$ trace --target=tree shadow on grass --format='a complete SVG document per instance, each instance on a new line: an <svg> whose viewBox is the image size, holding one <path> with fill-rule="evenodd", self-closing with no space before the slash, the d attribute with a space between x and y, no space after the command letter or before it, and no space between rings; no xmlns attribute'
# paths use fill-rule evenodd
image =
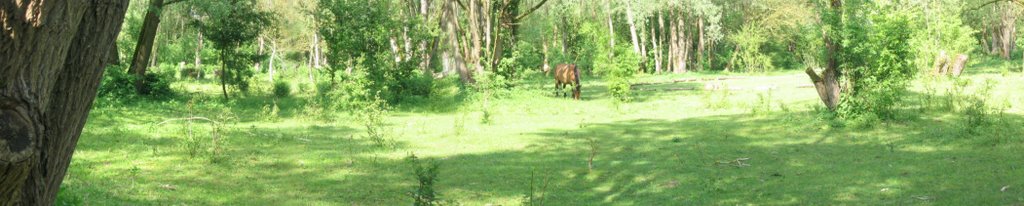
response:
<svg viewBox="0 0 1024 206"><path fill-rule="evenodd" d="M526 134L541 138L526 148L434 158L442 164L437 188L443 197L471 204L514 204L529 191L531 182L538 188L548 182L543 198L546 205L657 205L812 204L876 204L1001 205L1022 203L1024 174L1021 128L1004 129L1011 138L996 145L970 143L986 142L989 136L969 138L938 134L960 128L955 121L934 121L929 113L918 120L880 123L870 128L832 128L812 112L776 113L757 115L732 115L669 120L640 119L585 125L577 129L548 129ZM252 133L269 133L263 136L234 131L237 137L225 163L209 164L179 160L172 153L148 158L171 156L169 160L156 160L155 166L142 166L140 179L132 180L124 176L123 168L103 169L102 162L76 162L80 167L98 169L90 173L76 173L88 182L72 185L78 190L111 201L142 205L176 203L208 205L225 204L318 204L397 205L411 202L407 195L415 183L404 160L379 155L394 150L382 150L363 138L348 138L353 131L345 128L305 135L307 128L256 128ZM1024 123L1024 117L1008 114L1002 120L1014 124ZM125 184L138 182L124 187L143 187L148 194L103 183ZM593 170L588 169L588 160L593 150L592 144L597 146ZM409 145L399 144L396 149L407 149ZM168 184L175 189L163 189Z"/></svg>
<svg viewBox="0 0 1024 206"><path fill-rule="evenodd" d="M594 204L685 205L776 204L1020 204L1024 190L1000 190L1002 186L1024 184L1019 177L1024 174L1017 162L1024 160L1024 154L1016 152L1021 146L1020 128L1013 132L1016 137L1010 143L994 146L932 142L933 134L932 129L954 127L953 123L914 122L903 124L882 124L869 129L844 128L823 130L810 113L760 116L736 115L666 121L662 120L634 120L592 125L576 130L550 130L536 133L546 139L523 151L500 152L476 155L460 155L444 159L443 181L456 183L439 184L446 192L467 193L458 195L467 199L490 197L519 197L528 191L531 174L541 174L533 179L539 185L542 177L551 177L545 203L555 205ZM592 171L587 169L587 161L592 150L590 139L598 146ZM1021 117L1015 116L1012 121L1022 122Z"/></svg>

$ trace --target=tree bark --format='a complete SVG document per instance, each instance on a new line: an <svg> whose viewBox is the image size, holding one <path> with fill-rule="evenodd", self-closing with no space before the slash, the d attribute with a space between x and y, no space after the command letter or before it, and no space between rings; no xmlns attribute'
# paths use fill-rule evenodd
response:
<svg viewBox="0 0 1024 206"><path fill-rule="evenodd" d="M70 2L34 0L0 2L0 23L2 27L0 39L0 126L0 180L0 205L53 205L95 96L105 66L109 63L110 47L114 46L128 4L127 0L82 0Z"/></svg>
<svg viewBox="0 0 1024 206"><path fill-rule="evenodd" d="M626 1L627 21L630 31L631 36L631 40L634 52L636 53L639 58L639 62L637 62L639 71L644 71L645 69L644 67L645 57L644 53L641 51L639 38L634 15L630 1Z"/></svg>
<svg viewBox="0 0 1024 206"><path fill-rule="evenodd" d="M696 48L697 56L697 70L699 71L703 70L704 65L705 41L704 17L702 16L697 19L698 38L697 49Z"/></svg>
<svg viewBox="0 0 1024 206"><path fill-rule="evenodd" d="M276 56L277 52L276 43L273 41L271 41L271 54L269 58L268 65L268 76L270 83L274 83L275 68L274 65L274 59Z"/></svg>
<svg viewBox="0 0 1024 206"><path fill-rule="evenodd" d="M1001 31L1000 40L1001 44L1000 51L1000 55L1005 59L1009 59L1016 44L1015 42L1016 34L1016 12L1014 11L1012 6L1005 6L1003 14L1001 20Z"/></svg>
<svg viewBox="0 0 1024 206"><path fill-rule="evenodd" d="M160 16L164 4L164 0L150 0L144 21L142 26L142 30L139 36L129 69L130 72L136 76L135 84L135 88L138 93L144 93L145 75L147 71L148 63L151 59L156 36L160 22Z"/></svg>
<svg viewBox="0 0 1024 206"><path fill-rule="evenodd" d="M228 56L225 51L221 51L220 58L221 56L221 63L220 76L219 74L220 81L222 88L222 93L225 100L228 100L229 98L228 92L226 88L226 81L228 77L229 73L227 70L226 65L226 59Z"/></svg>
<svg viewBox="0 0 1024 206"><path fill-rule="evenodd" d="M969 56L965 54L959 54L956 59L951 66L950 72L952 76L958 77L960 76L965 68L967 62L969 58Z"/></svg>
<svg viewBox="0 0 1024 206"><path fill-rule="evenodd" d="M612 12L610 0L606 0L606 7L608 10L607 17L607 21L609 28L609 39L610 47L609 58L612 58L614 56L615 46L616 45L615 40L615 36L613 18L614 13Z"/></svg>
<svg viewBox="0 0 1024 206"><path fill-rule="evenodd" d="M257 54L262 55L264 54L265 41L263 36L262 38L262 36L258 38L258 49ZM257 71L261 71L262 69L261 65L261 61L256 61L254 64L254 69Z"/></svg>
<svg viewBox="0 0 1024 206"><path fill-rule="evenodd" d="M842 46L834 40L832 35L827 32L823 32L823 37L825 44L826 52L827 66L821 75L816 74L810 67L806 71L814 84L818 94L823 102L830 111L835 111L838 107L840 100L840 94L841 88L838 80L841 63L839 57L842 52ZM830 6L830 11L835 13L834 19L830 19L829 26L839 27L841 23L840 19L843 15L842 8L842 0L832 0Z"/></svg>
<svg viewBox="0 0 1024 206"><path fill-rule="evenodd" d="M197 38L198 44L195 50L195 68L197 72L205 72L203 71L202 62L202 50L204 41L203 37L203 33L201 31L197 32Z"/></svg>
<svg viewBox="0 0 1024 206"><path fill-rule="evenodd" d="M658 32L654 32L661 35L651 35L657 37L661 38L655 38L654 43L656 59L656 73L661 73L663 69L662 62L664 62L663 56L664 54L662 50L658 48L658 42L665 42L665 34L667 33L665 30L665 23L663 14L660 10L658 13Z"/></svg>
<svg viewBox="0 0 1024 206"><path fill-rule="evenodd" d="M657 36L658 36L654 26L651 26L650 30L653 55L655 66L655 73L661 73L662 69L661 60L661 51L658 46L658 41Z"/></svg>

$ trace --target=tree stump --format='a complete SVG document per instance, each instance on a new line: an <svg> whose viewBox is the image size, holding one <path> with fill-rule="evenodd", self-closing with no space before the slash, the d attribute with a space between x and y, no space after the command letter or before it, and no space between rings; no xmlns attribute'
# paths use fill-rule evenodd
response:
<svg viewBox="0 0 1024 206"><path fill-rule="evenodd" d="M967 62L969 57L965 54L959 54L953 64L951 69L950 74L956 77L959 77L962 73L965 68Z"/></svg>

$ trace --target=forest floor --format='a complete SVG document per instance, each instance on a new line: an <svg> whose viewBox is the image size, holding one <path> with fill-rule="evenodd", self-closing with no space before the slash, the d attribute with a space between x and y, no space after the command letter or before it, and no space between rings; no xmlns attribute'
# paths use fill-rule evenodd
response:
<svg viewBox="0 0 1024 206"><path fill-rule="evenodd" d="M59 204L86 205L409 205L416 181L405 158L411 154L440 163L436 188L441 198L467 205L520 205L532 194L535 203L546 205L726 205L749 204L780 205L1024 205L1024 123L1024 76L1014 64L986 58L972 65L964 77L973 83L956 88L952 79L922 77L916 80L896 120L838 122L822 110L808 77L800 71L754 74L694 73L679 75L637 77L633 102L621 104L611 102L601 81L584 75L583 100L577 101L553 96L551 80L538 76L525 80L522 86L485 101L475 95L458 95L398 105L386 118L391 147L380 147L364 136L364 124L346 112L326 112L310 109L308 86L298 87L292 97L276 100L270 94L249 95L222 102L214 82L178 82L174 89L189 92L169 100L144 100L121 103L98 103L85 127L59 198ZM965 126L974 113L966 111L963 99L980 93L990 109L980 115L985 121L977 127ZM981 90L986 80L993 86L989 94ZM218 123L197 119L189 125L188 117L205 117Z"/></svg>

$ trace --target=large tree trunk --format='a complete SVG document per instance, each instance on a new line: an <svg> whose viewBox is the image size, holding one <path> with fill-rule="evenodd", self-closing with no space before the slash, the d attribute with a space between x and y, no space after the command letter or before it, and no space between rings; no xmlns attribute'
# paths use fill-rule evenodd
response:
<svg viewBox="0 0 1024 206"><path fill-rule="evenodd" d="M147 11L137 43L130 65L129 71L136 76L135 85L136 91L139 93L144 93L145 76L147 69L147 63L151 58L156 36L160 22L160 15L164 4L164 0L150 0Z"/></svg>
<svg viewBox="0 0 1024 206"><path fill-rule="evenodd" d="M109 63L110 47L114 46L128 4L128 0L87 0L65 1L23 0L0 2L0 24L3 34L0 38L0 126L0 192L0 205L53 205L95 96L105 66Z"/></svg>
<svg viewBox="0 0 1024 206"><path fill-rule="evenodd" d="M840 100L840 85L838 81L839 73L839 68L841 63L838 56L842 53L842 46L832 38L834 38L827 32L823 32L826 50L827 66L821 75L816 74L810 67L806 71L814 84L818 94L823 102L830 111L835 111L838 107ZM828 12L834 12L836 16L829 20L830 26L837 27L841 24L839 19L842 15L842 0L832 0L830 6L832 10Z"/></svg>
<svg viewBox="0 0 1024 206"><path fill-rule="evenodd" d="M1005 6L1003 14L1001 20L1001 31L1000 40L1001 44L1000 51L1000 56L1006 59L1010 59L1011 54L1016 44L1015 42L1016 34L1016 13L1012 6Z"/></svg>
<svg viewBox="0 0 1024 206"><path fill-rule="evenodd" d="M676 27L675 35L675 49L677 49L674 61L675 66L673 72L676 73L684 73L688 71L687 67L690 47L690 43L689 38L686 32L685 15L683 12L679 12L677 16L675 27Z"/></svg>

